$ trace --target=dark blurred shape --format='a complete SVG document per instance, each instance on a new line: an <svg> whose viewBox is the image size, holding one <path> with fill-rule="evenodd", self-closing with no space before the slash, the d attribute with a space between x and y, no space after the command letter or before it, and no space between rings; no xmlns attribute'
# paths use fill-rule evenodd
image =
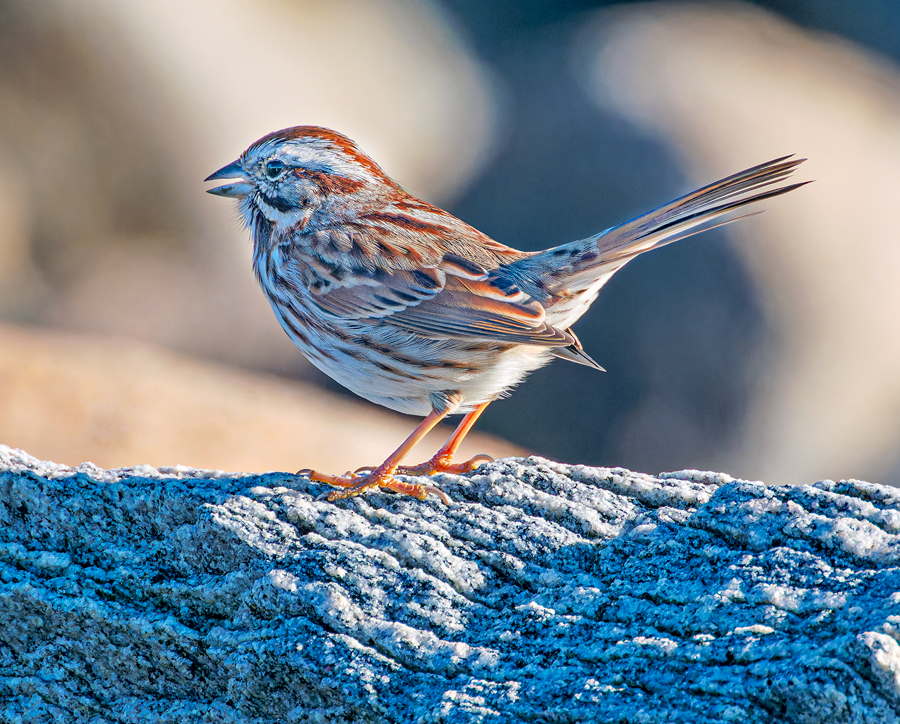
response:
<svg viewBox="0 0 900 724"><path fill-rule="evenodd" d="M767 319L776 335L748 411L738 450L725 468L741 476L785 484L856 475L885 482L898 480L900 421L900 287L897 283L900 253L895 230L896 190L900 181L900 74L896 66L831 36L804 31L774 15L745 4L669 3L623 7L599 13L586 24L581 42L586 88L601 109L620 113L648 133L678 149L695 179L778 152L798 151L809 158L803 173L818 181L790 197L790 203L770 204L765 214L732 227L737 251L763 292Z"/></svg>
<svg viewBox="0 0 900 724"><path fill-rule="evenodd" d="M863 2L849 3L844 0L749 0L753 4L778 13L801 26L811 29L827 31L844 37L862 46L896 60L900 60L900 4L895 0L867 0Z"/></svg>
<svg viewBox="0 0 900 724"><path fill-rule="evenodd" d="M719 231L643 257L616 275L576 329L589 352L610 371L606 377L557 365L541 371L509 400L489 409L484 425L552 457L655 471L685 466L725 468L742 475L763 475L780 482L808 482L807 476L856 474L888 481L899 480L873 437L866 444L849 433L827 443L841 425L819 425L820 440L810 432L760 445L762 429L799 431L805 402L784 390L774 394L771 380L792 368L780 335L802 332L770 317L778 302L760 299L759 281ZM664 19L682 7L699 18L751 14L742 4L536 2L445 0L507 88L505 136L495 162L451 210L505 243L532 249L567 241L622 221L712 178L738 169L680 157L663 134L641 129L609 113L586 106L576 64L571 55L576 29L584 26L595 7L618 5L617 11ZM793 2L769 0L753 4L779 12L800 26L836 33L893 58L900 58L900 4L884 1L851 5L834 0ZM803 45L809 53L857 67L856 50L825 35L807 34L772 17L773 48ZM722 125L748 114L747 99L726 94L728 77L718 78ZM819 117L816 130L852 147L853 109L829 132L830 114ZM742 163L754 163L789 151L812 154L799 137L786 149L778 141ZM868 96L855 99L863 119L870 104L892 104L892 86L886 84L882 98L874 80ZM810 109L828 93L828 79L810 79ZM803 107L804 86L788 81L782 85L795 109ZM750 126L732 145L768 137L763 126ZM726 29L711 25L703 39L728 45ZM697 93L669 73L665 92ZM688 184L680 168L683 162L705 169ZM768 34L753 24L746 33L763 33L756 52L767 53ZM820 389L820 402L839 400L834 385ZM696 50L686 32L681 54L690 58ZM802 51L784 60L803 73ZM851 365L844 367L848 381L868 373ZM699 125L729 134L713 116ZM656 126L666 127L665 110L656 109ZM891 436L890 422L885 421L877 437ZM814 226L794 230L814 240ZM834 267L830 284L840 284L840 268ZM781 396L781 410L763 391ZM767 296L776 274L765 278ZM779 200L779 206L799 203L791 198ZM758 73L774 72L762 61ZM886 377L886 400L894 393ZM653 38L641 41L651 53ZM778 111L766 117L777 126ZM866 193L863 182L851 193ZM806 323L819 329L827 320ZM613 76L630 70L612 67ZM797 280L782 275L784 285Z"/></svg>
<svg viewBox="0 0 900 724"><path fill-rule="evenodd" d="M490 407L483 427L552 458L594 464L622 465L648 471L696 466L716 469L736 442L751 392L756 357L767 334L751 280L718 230L642 257L615 276L576 329L587 350L608 370L608 374L558 363L538 372L509 399ZM614 115L599 113L577 81L570 53L585 9L598 3L529 4L507 14L499 8L516 3L486 4L453 2L449 5L468 19L479 45L504 81L510 98L503 121L506 133L494 162L450 211L501 242L532 251L584 237L624 221L691 190L671 152ZM538 9L552 5L549 16L561 22L548 23ZM723 167L720 176L740 170ZM488 32L500 35L492 44Z"/></svg>

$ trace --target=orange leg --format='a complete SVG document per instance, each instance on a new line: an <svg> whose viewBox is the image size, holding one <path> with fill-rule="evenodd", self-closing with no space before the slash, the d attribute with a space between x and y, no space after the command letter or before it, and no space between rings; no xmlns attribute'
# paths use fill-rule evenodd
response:
<svg viewBox="0 0 900 724"><path fill-rule="evenodd" d="M480 454L463 463L453 464L451 462L461 443L490 402L485 402L464 417L452 435L447 441L429 461L416 466L401 466L396 469L399 473L413 475L430 475L441 472L455 473L460 474L470 472L483 462L489 462L494 459L484 454Z"/></svg>
<svg viewBox="0 0 900 724"><path fill-rule="evenodd" d="M429 492L438 496L447 505L451 504L450 498L436 487L401 482L394 479L393 474L414 446L442 419L448 414L449 410L439 412L433 411L418 425L410 436L380 465L364 475L349 474L345 476L332 476L309 470L300 470L297 474L306 475L311 481L320 482L345 489L340 491L332 491L328 496L329 501L357 496L374 488L383 487L424 500Z"/></svg>

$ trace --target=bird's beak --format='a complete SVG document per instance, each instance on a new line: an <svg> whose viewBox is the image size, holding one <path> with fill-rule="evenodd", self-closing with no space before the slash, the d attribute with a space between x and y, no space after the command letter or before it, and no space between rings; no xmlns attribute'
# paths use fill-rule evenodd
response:
<svg viewBox="0 0 900 724"><path fill-rule="evenodd" d="M225 197L236 198L249 194L252 190L251 184L247 182L247 176L242 167L240 160L236 160L215 172L206 178L205 181L211 181L238 178L242 181L227 184L211 189L206 189L208 193Z"/></svg>

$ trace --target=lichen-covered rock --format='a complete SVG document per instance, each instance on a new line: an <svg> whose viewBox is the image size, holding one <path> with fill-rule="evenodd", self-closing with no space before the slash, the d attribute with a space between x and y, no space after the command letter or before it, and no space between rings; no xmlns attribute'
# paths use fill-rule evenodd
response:
<svg viewBox="0 0 900 724"><path fill-rule="evenodd" d="M535 458L499 460L466 477L442 476L438 483L454 499L453 507L384 493L332 504L322 499L323 488L288 474L245 475L177 468L64 468L0 447L0 722L421 722L714 722L881 723L900 721L900 490L854 481L780 489L695 470L652 477L623 470L567 466Z"/></svg>

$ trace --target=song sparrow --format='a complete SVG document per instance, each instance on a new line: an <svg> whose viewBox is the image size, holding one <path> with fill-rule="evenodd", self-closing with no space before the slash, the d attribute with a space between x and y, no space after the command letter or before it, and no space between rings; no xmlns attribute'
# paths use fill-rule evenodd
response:
<svg viewBox="0 0 900 724"><path fill-rule="evenodd" d="M380 486L423 499L430 491L449 504L449 498L436 487L397 481L394 473L468 472L489 457L479 456L458 465L450 462L462 439L489 403L507 394L531 372L558 357L602 370L585 352L571 327L586 311L613 274L636 255L732 220L708 223L746 205L791 191L804 184L779 185L802 160L775 159L711 184L630 221L586 239L539 252L522 252L498 243L450 214L407 193L346 136L321 127L296 127L273 132L251 145L240 157L205 180L237 179L208 192L234 199L253 240L253 270L281 326L304 355L319 369L363 398L400 412L426 416L406 441L380 465L339 476L300 470L312 479L343 489L329 494L329 500L350 497ZM400 467L407 454L442 418L452 413L466 413L450 440L427 462L416 467Z"/></svg>

